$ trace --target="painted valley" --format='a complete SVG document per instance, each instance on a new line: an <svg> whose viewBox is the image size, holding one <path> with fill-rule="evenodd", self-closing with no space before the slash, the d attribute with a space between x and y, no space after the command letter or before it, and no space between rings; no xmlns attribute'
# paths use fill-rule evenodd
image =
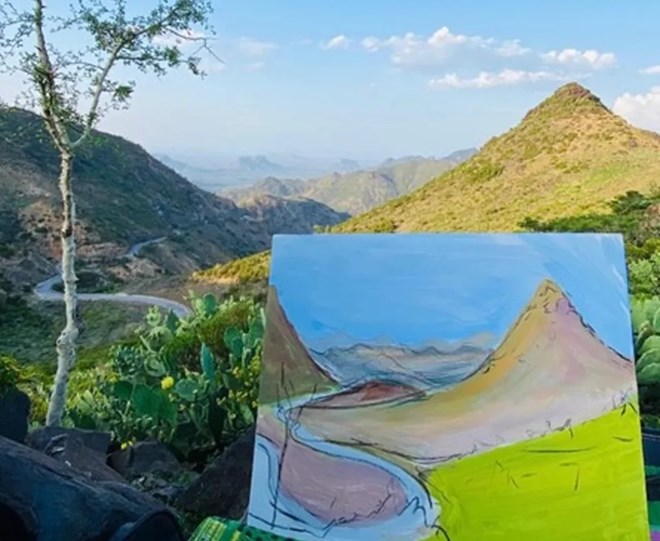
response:
<svg viewBox="0 0 660 541"><path fill-rule="evenodd" d="M277 236L274 241L249 518L249 524L293 539L364 540L614 540L649 540L638 410L622 242L618 235L524 234Z"/></svg>

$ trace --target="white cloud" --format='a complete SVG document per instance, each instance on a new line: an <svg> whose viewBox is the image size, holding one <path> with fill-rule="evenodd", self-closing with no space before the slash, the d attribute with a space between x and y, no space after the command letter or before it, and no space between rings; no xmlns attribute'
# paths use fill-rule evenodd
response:
<svg viewBox="0 0 660 541"><path fill-rule="evenodd" d="M526 55L532 52L532 49L528 48L522 46L520 40L509 40L504 42L496 48L497 54L503 57L516 57Z"/></svg>
<svg viewBox="0 0 660 541"><path fill-rule="evenodd" d="M368 52L375 52L388 49L391 53L391 60L396 65L413 67L418 66L432 66L442 64L451 54L459 49L487 49L495 40L483 38L479 36L468 36L451 32L449 28L445 26L437 30L427 38L418 35L412 32L407 33L401 36L394 35L384 39L371 36L362 39L361 45Z"/></svg>
<svg viewBox="0 0 660 541"><path fill-rule="evenodd" d="M641 70L640 69L640 73L648 75L660 75L660 65L654 65L648 67Z"/></svg>
<svg viewBox="0 0 660 541"><path fill-rule="evenodd" d="M352 42L347 36L341 34L332 38L325 43L321 44L321 48L326 50L337 49L345 49L349 48Z"/></svg>
<svg viewBox="0 0 660 541"><path fill-rule="evenodd" d="M266 63L262 61L258 61L247 65L246 68L249 71L257 71L263 69L266 65Z"/></svg>
<svg viewBox="0 0 660 541"><path fill-rule="evenodd" d="M469 35L453 32L448 26L442 26L431 34L423 35L412 32L386 37L368 36L358 41L361 49L370 54L387 54L392 67L399 71L418 71L433 77L429 83L432 88L489 88L499 86L532 83L543 81L563 81L587 78L595 71L616 67L617 63L616 55L612 52L604 52L593 49L580 50L575 48L548 50L534 49L525 45L519 39L504 39L475 35ZM339 48L347 45L345 35L339 35L324 44L325 48Z"/></svg>
<svg viewBox="0 0 660 541"><path fill-rule="evenodd" d="M496 73L483 71L477 76L473 78L462 78L453 73L429 81L429 87L434 89L453 88L476 88L480 89L501 86L508 86L546 81L556 81L565 80L564 76L555 73L544 71L527 71L506 69Z"/></svg>
<svg viewBox="0 0 660 541"><path fill-rule="evenodd" d="M652 88L647 94L634 94L626 93L616 99L612 109L617 114L629 121L630 123L640 127L660 132L660 86Z"/></svg>
<svg viewBox="0 0 660 541"><path fill-rule="evenodd" d="M541 58L548 63L571 67L588 68L597 70L611 67L616 64L616 57L614 53L602 53L594 49L583 51L571 48L567 48L560 51L553 50L542 54Z"/></svg>
<svg viewBox="0 0 660 541"><path fill-rule="evenodd" d="M189 29L180 31L175 34L170 32L155 36L152 41L156 45L166 47L182 47L188 45L205 38L205 34L191 29Z"/></svg>
<svg viewBox="0 0 660 541"><path fill-rule="evenodd" d="M243 55L254 57L262 57L277 49L277 45L273 43L261 41L246 37L242 37L238 42L238 48Z"/></svg>

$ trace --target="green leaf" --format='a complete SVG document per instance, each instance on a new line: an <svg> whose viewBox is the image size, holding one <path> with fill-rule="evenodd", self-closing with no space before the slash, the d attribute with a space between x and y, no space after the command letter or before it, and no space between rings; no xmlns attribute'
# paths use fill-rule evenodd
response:
<svg viewBox="0 0 660 541"><path fill-rule="evenodd" d="M246 405L242 403L238 406L240 411L243 419L246 424L250 424L254 423L255 419L255 417L253 411Z"/></svg>
<svg viewBox="0 0 660 541"><path fill-rule="evenodd" d="M142 384L140 384L135 387L135 391L133 400L136 414L139 416L147 416L157 420L159 414L159 403L160 401L159 392L149 386Z"/></svg>
<svg viewBox="0 0 660 541"><path fill-rule="evenodd" d="M167 369L164 363L161 362L152 356L149 356L145 362L145 370L149 375L153 377L160 378L167 375Z"/></svg>
<svg viewBox="0 0 660 541"><path fill-rule="evenodd" d="M223 433L226 421L227 421L227 413L225 409L217 404L218 395L214 394L210 399L208 415L208 422L210 431L217 446L221 447L223 443Z"/></svg>
<svg viewBox="0 0 660 541"><path fill-rule="evenodd" d="M113 384L113 395L117 398L121 400L127 401L131 400L134 389L134 385L129 382L125 381L119 381Z"/></svg>
<svg viewBox="0 0 660 541"><path fill-rule="evenodd" d="M225 330L224 336L224 341L226 346L229 350L230 354L234 356L237 360L241 359L243 347L243 338L242 334L240 330L234 327L230 327Z"/></svg>
<svg viewBox="0 0 660 541"><path fill-rule="evenodd" d="M653 336L654 332L650 324L646 320L640 327L637 335L635 339L635 343L634 347L637 355L642 349L644 343L649 337Z"/></svg>
<svg viewBox="0 0 660 541"><path fill-rule="evenodd" d="M643 354L648 351L652 349L660 349L660 336L656 335L648 337L641 346L640 353Z"/></svg>
<svg viewBox="0 0 660 541"><path fill-rule="evenodd" d="M168 399L167 395L161 394L161 401L159 410L160 416L165 422L174 427L177 423L178 417L177 407L175 403Z"/></svg>
<svg viewBox="0 0 660 541"><path fill-rule="evenodd" d="M654 384L660 382L660 364L654 363L646 366L637 374L638 383L644 385L649 385Z"/></svg>
<svg viewBox="0 0 660 541"><path fill-rule="evenodd" d="M218 309L218 301L214 295L207 293L203 298L203 307L205 316L210 316L216 313Z"/></svg>
<svg viewBox="0 0 660 541"><path fill-rule="evenodd" d="M658 309L654 314L652 323L654 331L656 332L660 332L660 309Z"/></svg>
<svg viewBox="0 0 660 541"><path fill-rule="evenodd" d="M172 310L170 310L167 315L165 323L166 328L174 335L176 332L179 325L180 320Z"/></svg>
<svg viewBox="0 0 660 541"><path fill-rule="evenodd" d="M233 375L228 372L224 372L221 374L221 378L226 388L230 390L235 391L239 390L241 387L240 383Z"/></svg>
<svg viewBox="0 0 660 541"><path fill-rule="evenodd" d="M189 379L182 379L177 382L174 388L175 392L183 399L189 402L194 402L196 397L196 393L199 388L197 384L193 381Z"/></svg>
<svg viewBox="0 0 660 541"><path fill-rule="evenodd" d="M216 376L215 361L212 353L208 346L203 342L201 349L200 358L202 371L204 375L211 384L215 383Z"/></svg>
<svg viewBox="0 0 660 541"><path fill-rule="evenodd" d="M660 347L655 349L651 349L642 354L640 358L637 361L636 366L637 373L645 367L651 364L660 363Z"/></svg>

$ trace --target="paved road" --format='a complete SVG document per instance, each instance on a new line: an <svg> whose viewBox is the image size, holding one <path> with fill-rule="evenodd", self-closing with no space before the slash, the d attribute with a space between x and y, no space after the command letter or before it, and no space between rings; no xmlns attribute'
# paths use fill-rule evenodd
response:
<svg viewBox="0 0 660 541"><path fill-rule="evenodd" d="M177 316L182 317L191 313L191 308L172 300L154 296L119 292L120 293L86 293L78 294L79 301L97 301L116 302L128 304L136 304L154 306L158 306L167 310L172 310ZM63 302L63 294L53 290L54 286L61 282L61 277L59 274L37 284L34 290L36 297L43 301L58 302ZM130 257L136 257L141 249L145 246L163 241L166 237L162 237L133 245L126 254Z"/></svg>

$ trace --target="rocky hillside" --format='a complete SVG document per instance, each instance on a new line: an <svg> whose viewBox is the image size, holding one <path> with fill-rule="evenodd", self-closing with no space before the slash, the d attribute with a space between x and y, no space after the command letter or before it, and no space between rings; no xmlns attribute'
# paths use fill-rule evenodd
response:
<svg viewBox="0 0 660 541"><path fill-rule="evenodd" d="M310 233L314 230L314 226L333 226L350 218L350 214L338 212L319 202L303 198L285 198L266 195L261 195L242 201L238 206L248 211L251 219L263 224L268 235L292 233Z"/></svg>
<svg viewBox="0 0 660 541"><path fill-rule="evenodd" d="M284 197L300 196L321 202L336 210L354 215L367 211L392 199L408 193L438 175L461 163L477 151L468 150L454 153L444 158L439 159L416 156L386 161L377 168L345 173L335 173L307 181L269 177L252 186L245 188L220 191L221 195L238 202L263 194Z"/></svg>
<svg viewBox="0 0 660 541"><path fill-rule="evenodd" d="M480 231L508 231L520 229L519 224L527 217L549 220L559 217L579 215L594 211L611 212L608 202L629 191L648 192L654 188L660 175L660 135L633 127L604 106L598 97L574 82L561 87L551 96L526 114L521 123L504 134L489 141L480 151L465 162L412 192L334 227L333 232ZM268 267L268 254L264 253L215 267L197 275L204 280L234 280L263 278Z"/></svg>
<svg viewBox="0 0 660 541"><path fill-rule="evenodd" d="M469 230L476 231L516 229L520 221L529 216L540 216L546 219L606 209L607 202L629 190L644 192L649 190L660 176L660 135L635 128L606 108L596 96L578 84L573 83L561 87L549 98L528 113L520 124L503 135L490 140L477 155L413 193L393 201L342 225L337 231L364 231L388 229L394 231Z"/></svg>
<svg viewBox="0 0 660 541"><path fill-rule="evenodd" d="M251 202L241 206L228 199L203 191L151 156L139 146L116 136L95 132L87 145L81 149L74 162L73 177L77 206L79 255L82 266L101 262L105 265L118 262L132 244L166 236L165 241L152 250L155 263L165 271L189 270L246 255L268 248L271 234L286 221L289 232L308 233L317 225L334 225L345 217L316 202L273 199ZM20 109L2 108L0 112L0 273L17 286L32 283L52 272L60 251L58 233L60 198L57 182L59 160L38 116Z"/></svg>

